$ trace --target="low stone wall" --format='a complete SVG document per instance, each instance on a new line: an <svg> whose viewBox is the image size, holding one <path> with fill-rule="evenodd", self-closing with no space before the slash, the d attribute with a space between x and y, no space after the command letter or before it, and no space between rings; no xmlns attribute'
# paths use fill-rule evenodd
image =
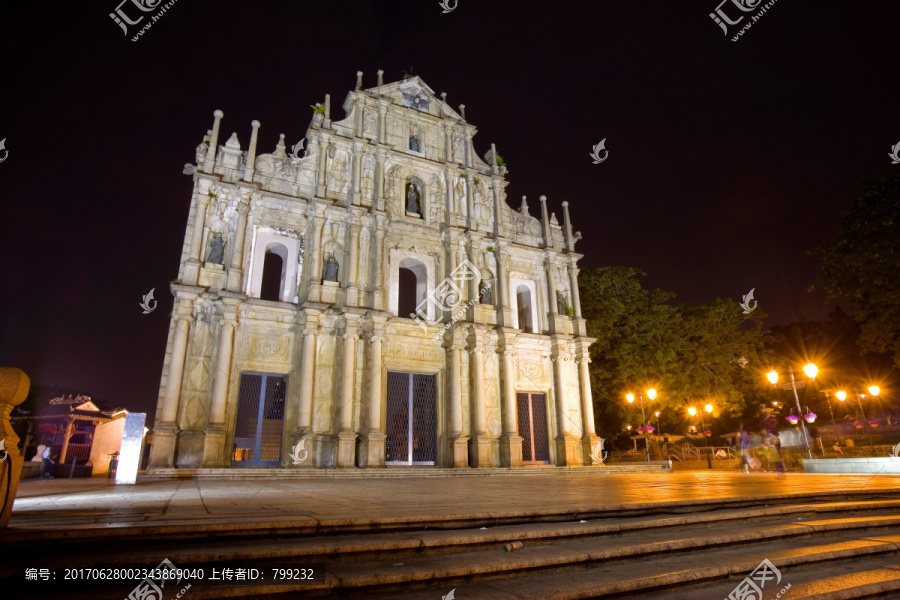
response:
<svg viewBox="0 0 900 600"><path fill-rule="evenodd" d="M876 474L900 474L900 459L889 457L868 457L862 458L823 459L803 460L804 471L808 473L853 473Z"/></svg>

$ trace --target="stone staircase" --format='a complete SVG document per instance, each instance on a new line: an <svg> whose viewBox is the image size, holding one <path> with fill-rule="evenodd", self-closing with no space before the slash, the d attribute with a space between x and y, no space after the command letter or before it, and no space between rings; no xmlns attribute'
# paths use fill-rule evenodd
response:
<svg viewBox="0 0 900 600"><path fill-rule="evenodd" d="M22 578L25 568L48 568L56 573L56 582L24 582L28 598L126 598L137 582L60 582L66 569L100 567L155 567L164 559L183 569L204 569L207 581L194 581L183 600L210 598L342 598L439 600L454 589L458 599L518 599L646 598L652 600L724 598L767 558L780 572L781 581L767 581L763 598L769 600L789 586L783 597L790 599L900 598L900 494L867 494L850 490L839 494L758 499L739 498L689 506L683 503L558 514L473 516L462 519L322 522L314 528L289 522L213 524L192 521L165 527L84 529L77 532L9 530L0 540L6 559L0 563L0 578ZM209 582L213 569L259 569L267 579L255 582ZM312 569L313 580L274 584L271 573L276 569ZM505 552L502 546L515 540L524 544L521 550ZM172 599L184 584L165 586Z"/></svg>

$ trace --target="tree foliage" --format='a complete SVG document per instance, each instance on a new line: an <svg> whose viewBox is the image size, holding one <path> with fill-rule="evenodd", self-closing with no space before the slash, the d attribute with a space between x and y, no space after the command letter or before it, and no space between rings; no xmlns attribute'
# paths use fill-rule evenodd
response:
<svg viewBox="0 0 900 600"><path fill-rule="evenodd" d="M765 393L765 383L761 375L765 366L765 337L762 330L763 312L758 308L749 315L744 315L740 305L732 300L719 300L706 304L673 304L674 294L657 290L645 290L637 279L645 274L637 269L622 267L603 267L580 274L582 310L587 322L588 334L598 340L591 348L591 373L595 410L602 431L609 434L619 429L624 417L624 394L654 387L660 392L650 411L663 410L669 423L683 421L687 405L712 403L718 416L743 414L748 405Z"/></svg>
<svg viewBox="0 0 900 600"><path fill-rule="evenodd" d="M864 189L862 196L851 202L842 214L839 234L835 239L815 251L820 257L822 264L818 282L832 300L848 302L858 309L854 315L860 326L859 345L866 351L891 353L895 364L900 366L900 253L900 176L886 181L869 184Z"/></svg>

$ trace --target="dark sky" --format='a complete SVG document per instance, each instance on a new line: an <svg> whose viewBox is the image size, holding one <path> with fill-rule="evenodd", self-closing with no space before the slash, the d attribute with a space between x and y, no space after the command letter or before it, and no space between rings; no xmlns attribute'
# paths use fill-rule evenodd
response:
<svg viewBox="0 0 900 600"><path fill-rule="evenodd" d="M627 265L647 271L646 285L675 291L680 302L707 302L719 297L739 298L752 288L771 325L822 318L831 308L808 290L818 266L806 252L836 234L840 210L865 181L900 173L886 155L900 137L899 4L894 1L779 0L735 43L708 17L720 0L529 2L459 0L456 10L443 15L437 0L352 2L179 0L135 43L109 17L119 0L88 3L5 2L0 9L0 40L5 54L0 99L0 139L6 138L7 160L0 165L0 197L3 203L0 364L24 368L35 383L77 387L111 406L154 412L171 305L168 282L176 277L192 187L191 178L180 173L220 108L225 113L220 144L235 130L245 150L253 118L261 121L259 152L272 152L281 132L291 145L305 135L313 105L331 93L334 117L361 69L365 87L374 86L379 67L392 82L409 66L455 107L464 102L468 120L480 129L474 144L482 156L493 141L509 167L508 203L517 208L524 193L535 211L542 193L561 219L560 202L569 201L586 266ZM589 156L592 146L605 137L610 158L595 166ZM137 304L154 287L159 308L145 316Z"/></svg>

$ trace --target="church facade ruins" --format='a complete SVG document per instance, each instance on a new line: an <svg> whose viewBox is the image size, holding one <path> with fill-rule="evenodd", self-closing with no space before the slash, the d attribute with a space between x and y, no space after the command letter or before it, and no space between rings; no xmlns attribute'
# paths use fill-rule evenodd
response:
<svg viewBox="0 0 900 600"><path fill-rule="evenodd" d="M475 127L415 75L386 85L379 70L377 87L363 89L361 72L343 104L345 118L332 121L330 99L316 106L304 139L288 148L283 133L272 154L256 154L259 123L254 120L247 149L242 150L236 133L220 146L221 110L185 172L193 175L193 191L177 280L170 285L174 300L154 430L149 469L246 467L345 468L421 465L462 468L596 464L600 439L595 434L588 364L590 344L580 310L576 242L565 201L562 225L540 197L539 218L531 215L525 197L517 210L506 205L507 170L493 146L482 159L474 150Z"/></svg>

